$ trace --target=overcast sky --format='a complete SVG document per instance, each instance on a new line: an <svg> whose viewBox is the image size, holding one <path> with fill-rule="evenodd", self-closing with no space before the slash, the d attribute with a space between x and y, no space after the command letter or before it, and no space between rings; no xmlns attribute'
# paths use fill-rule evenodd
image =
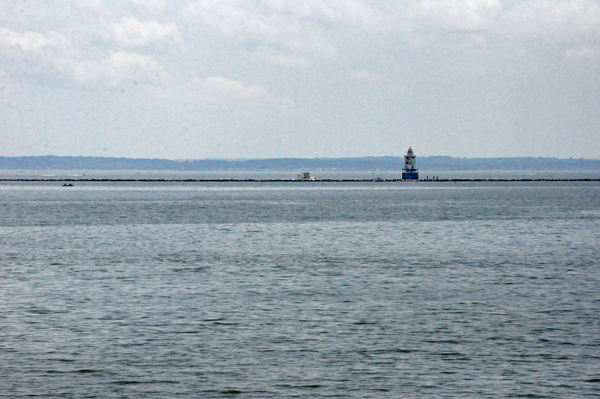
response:
<svg viewBox="0 0 600 399"><path fill-rule="evenodd" d="M448 155L458 157L494 157L523 156L600 158L600 2L596 0L392 0L263 0L82 0L26 1L0 0L0 156L55 155L169 158L242 158L400 156L412 145L417 155Z"/></svg>

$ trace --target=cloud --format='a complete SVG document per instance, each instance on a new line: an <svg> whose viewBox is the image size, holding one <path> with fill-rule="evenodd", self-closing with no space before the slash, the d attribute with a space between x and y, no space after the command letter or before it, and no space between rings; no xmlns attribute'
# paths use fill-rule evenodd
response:
<svg viewBox="0 0 600 399"><path fill-rule="evenodd" d="M378 13L365 3L359 1L347 0L311 0L295 1L291 2L286 0L270 0L265 2L266 7L272 12L282 15L288 15L294 20L310 20L323 23L339 23L349 25L378 23L379 17Z"/></svg>
<svg viewBox="0 0 600 399"><path fill-rule="evenodd" d="M56 32L50 32L46 34L43 34L35 32L29 32L21 33L5 28L0 28L0 44L7 45L13 47L17 46L27 52L38 52L49 46L55 46L66 45L68 42L64 36Z"/></svg>
<svg viewBox="0 0 600 399"><path fill-rule="evenodd" d="M480 75L498 74L498 59L503 60L505 67L501 72L519 69L534 69L543 64L553 61L567 60L572 63L596 59L596 50L600 44L600 3L593 0L518 0L507 2L496 0L422 0L409 4L396 5L384 25L386 30L394 31L397 38L414 47L445 54L444 68Z"/></svg>
<svg viewBox="0 0 600 399"><path fill-rule="evenodd" d="M12 61L10 66L13 71L25 71L34 75L43 75L46 79L55 71L71 77L75 83L90 87L109 86L116 86L124 82L147 83L156 84L170 81L171 77L156 60L147 55L118 51L107 51L96 47L93 52L79 47L63 35L53 31L44 34L36 32L29 32L21 33L5 28L0 28L0 46L7 46L11 50L7 53ZM159 39L174 34L172 29L167 28L157 29L155 24L132 25L143 28L138 30L138 36L130 35L131 43L141 43Z"/></svg>
<svg viewBox="0 0 600 399"><path fill-rule="evenodd" d="M549 38L554 40L565 41L580 37L600 37L600 5L596 2L585 0L570 0L566 1L550 0L533 0L517 4L507 11L504 17L504 28L503 33L508 36L519 36L531 38Z"/></svg>
<svg viewBox="0 0 600 399"><path fill-rule="evenodd" d="M181 35L177 27L174 23L162 24L156 21L152 21L142 22L134 18L127 18L123 17L120 22L116 22L112 24L115 39L118 44L130 47L140 47L162 42L180 43L182 40Z"/></svg>
<svg viewBox="0 0 600 399"><path fill-rule="evenodd" d="M195 77L185 84L159 89L156 92L158 98L169 101L177 100L185 102L199 102L218 103L223 102L232 104L242 102L254 105L261 104L273 104L289 106L294 104L288 99L279 97L272 94L263 85L248 84L221 76L213 76L206 78Z"/></svg>
<svg viewBox="0 0 600 399"><path fill-rule="evenodd" d="M260 14L243 8L243 6L238 6L234 0L201 0L193 3L188 6L185 11L185 15L193 15L199 18L202 23L219 32L224 35L231 37L242 35L263 36L269 37L276 35L278 31L271 21L261 18Z"/></svg>
<svg viewBox="0 0 600 399"><path fill-rule="evenodd" d="M171 77L166 73L161 65L150 56L134 53L118 52L114 52L107 59L76 62L65 66L72 75L75 81L86 86L116 86L125 82L144 83L152 83L156 84L170 81Z"/></svg>
<svg viewBox="0 0 600 399"><path fill-rule="evenodd" d="M128 0L137 6L141 6L153 11L161 11L165 9L169 4L169 2L165 0Z"/></svg>
<svg viewBox="0 0 600 399"><path fill-rule="evenodd" d="M413 28L420 30L465 31L484 31L506 37L563 40L569 40L576 37L600 37L600 4L590 0L526 0L504 5L498 0L425 0L408 6L403 17L411 22Z"/></svg>
<svg viewBox="0 0 600 399"><path fill-rule="evenodd" d="M6 28L0 28L0 63L6 68L5 71L9 77L19 76L19 79L12 78L12 80L19 80L26 76L36 76L46 78L51 77L56 70L56 65L69 51L72 44L66 37L59 33L52 31L45 34L37 32L29 31L22 33Z"/></svg>
<svg viewBox="0 0 600 399"><path fill-rule="evenodd" d="M566 58L576 61L586 60L587 61L600 62L600 47L594 47L587 45L583 45L575 48L568 49L565 53Z"/></svg>
<svg viewBox="0 0 600 399"><path fill-rule="evenodd" d="M189 5L185 13L192 16L206 26L222 35L240 43L250 40L257 44L253 51L259 57L264 54L263 60L282 66L297 67L305 67L311 64L310 58L331 58L337 56L338 51L332 42L327 39L328 31L337 29L341 26L351 26L355 28L372 24L377 20L376 13L364 3L356 1L326 0L319 1L307 0L295 2L272 0L259 3L234 0L200 0Z"/></svg>
<svg viewBox="0 0 600 399"><path fill-rule="evenodd" d="M482 30L489 29L498 18L502 7L499 0L427 0L416 4L412 7L411 14L426 25L432 25L438 28L465 31Z"/></svg>

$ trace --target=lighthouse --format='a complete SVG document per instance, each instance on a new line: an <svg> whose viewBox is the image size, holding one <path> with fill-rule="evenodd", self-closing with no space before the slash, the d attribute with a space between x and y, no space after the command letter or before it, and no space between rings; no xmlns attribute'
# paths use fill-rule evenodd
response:
<svg viewBox="0 0 600 399"><path fill-rule="evenodd" d="M416 167L416 162L415 160L416 156L413 152L412 148L410 146L405 157L405 166L402 175L402 179L409 180L418 180L418 170Z"/></svg>

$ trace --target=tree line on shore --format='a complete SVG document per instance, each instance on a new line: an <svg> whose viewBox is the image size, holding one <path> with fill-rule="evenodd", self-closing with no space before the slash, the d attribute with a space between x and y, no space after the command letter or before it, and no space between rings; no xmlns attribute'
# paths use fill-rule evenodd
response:
<svg viewBox="0 0 600 399"><path fill-rule="evenodd" d="M309 170L369 171L373 170L398 171L404 167L404 158L387 156L379 157L335 158L297 158L225 160L219 159L189 160L95 157L47 156L26 156L22 157L0 157L0 169L11 170L160 170L183 171L286 171ZM600 170L600 160L590 159L569 159L533 157L479 158L456 158L448 156L422 156L417 159L417 168L424 170L446 171L491 170Z"/></svg>

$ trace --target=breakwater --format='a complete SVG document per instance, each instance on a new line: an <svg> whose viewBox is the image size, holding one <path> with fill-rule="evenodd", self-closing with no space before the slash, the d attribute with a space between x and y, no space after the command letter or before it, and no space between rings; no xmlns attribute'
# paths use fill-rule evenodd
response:
<svg viewBox="0 0 600 399"><path fill-rule="evenodd" d="M2 182L66 182L70 183L81 182L178 182L197 182L201 183L216 182L243 182L280 183L284 182L295 183L301 183L340 182L372 182L376 183L389 182L414 183L430 183L453 182L572 182L595 181L600 181L600 178L571 178L567 179L553 178L540 178L536 179L528 178L524 179L512 178L492 178L488 179L480 178L427 179L414 180L392 179L319 179L313 180L283 179L182 179L170 179L166 178L162 179L130 179L122 178L75 179L69 178L62 179L56 178L6 178L0 180Z"/></svg>

